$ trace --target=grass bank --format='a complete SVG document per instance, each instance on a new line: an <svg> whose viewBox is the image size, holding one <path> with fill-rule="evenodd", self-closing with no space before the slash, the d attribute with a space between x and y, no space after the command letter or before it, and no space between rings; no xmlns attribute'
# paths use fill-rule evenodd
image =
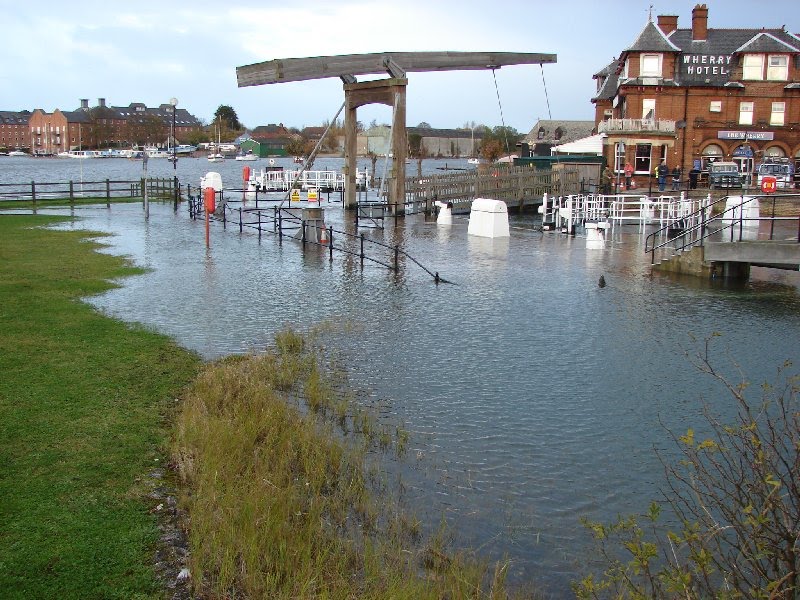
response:
<svg viewBox="0 0 800 600"><path fill-rule="evenodd" d="M397 507L368 455L383 452L404 453L408 434L398 427L382 425L348 398L307 338L286 330L276 336L275 347L259 355L232 357L207 366L189 389L177 420L173 453L185 486L184 505L189 515L192 577L198 587L208 598L381 598L404 599L507 598L505 564L491 568L468 553L452 553L442 533L422 540L420 523Z"/></svg>
<svg viewBox="0 0 800 600"><path fill-rule="evenodd" d="M0 215L0 458L0 589L4 598L128 598L161 597L152 570L152 550L157 537L156 523L144 501L142 477L162 459L171 419L166 418L182 388L194 377L201 361L161 335L102 316L78 299L110 289L110 279L140 273L123 259L95 252L97 241L87 241L88 233L51 231L33 227L53 222L54 218Z"/></svg>

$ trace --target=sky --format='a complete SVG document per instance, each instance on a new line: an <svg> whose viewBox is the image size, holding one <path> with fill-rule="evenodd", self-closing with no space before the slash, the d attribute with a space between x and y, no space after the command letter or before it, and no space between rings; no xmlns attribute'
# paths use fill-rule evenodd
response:
<svg viewBox="0 0 800 600"><path fill-rule="evenodd" d="M526 134L538 119L593 119L594 75L636 39L651 14L678 14L678 28L689 28L695 0L505 0L498 2L467 0L280 0L237 0L105 1L85 0L0 0L3 22L3 55L0 61L0 110L75 110L86 97L92 107L103 97L111 106L124 106L137 101L153 107L177 97L180 107L209 123L219 105L231 105L247 128L276 122L300 128L331 121L345 98L338 78L238 88L235 67L280 58L380 52L456 51L556 53L556 64L507 66L495 71L487 70L408 74L407 125L425 122L438 129L484 124L492 127L503 124ZM794 34L800 32L800 0L706 0L711 28L785 27ZM358 110L358 120L366 125L391 121L391 107L371 104Z"/></svg>

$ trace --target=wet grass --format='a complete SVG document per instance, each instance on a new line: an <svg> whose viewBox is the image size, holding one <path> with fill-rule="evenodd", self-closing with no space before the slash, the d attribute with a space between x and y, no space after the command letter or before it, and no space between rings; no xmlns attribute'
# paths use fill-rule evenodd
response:
<svg viewBox="0 0 800 600"><path fill-rule="evenodd" d="M506 598L504 564L492 569L468 555L451 552L445 531L427 540L420 539L421 522L398 509L378 477L375 481L367 464L367 452L404 450L409 434L400 428L380 425L368 411L357 408L322 366L322 358L309 339L289 330L276 335L275 346L262 354L232 357L208 365L188 390L177 422L173 454L185 487L184 505L188 513L192 571L195 583L208 598Z"/></svg>
<svg viewBox="0 0 800 600"><path fill-rule="evenodd" d="M78 299L110 289L110 279L140 273L120 258L94 252L98 245L86 232L45 230L36 227L57 220L43 217L0 215L0 463L0 594L4 598L130 598L161 597L152 571L152 553L157 534L156 523L145 502L142 476L162 462L174 400L199 368L200 360L163 336L103 316Z"/></svg>

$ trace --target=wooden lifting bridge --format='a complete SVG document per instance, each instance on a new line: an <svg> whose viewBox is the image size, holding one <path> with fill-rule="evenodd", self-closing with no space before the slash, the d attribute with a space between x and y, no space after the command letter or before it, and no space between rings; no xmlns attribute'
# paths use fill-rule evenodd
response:
<svg viewBox="0 0 800 600"><path fill-rule="evenodd" d="M476 174L450 177L443 181L438 177L423 181L405 178L405 168L408 146L406 130L406 73L457 70L494 70L507 65L556 63L556 54L491 52L389 52L381 53L278 59L237 67L237 86L242 87L336 77L342 80L346 99L332 121L345 109L345 188L344 209L356 209L356 127L358 107L374 103L392 106L392 171L386 180L390 182L387 205L398 211L407 201L407 191L413 196L430 201L435 194L436 199L457 202L471 193L470 201L485 190L491 197L524 203L526 193L538 189L535 174L529 178L516 171L498 172L493 183L491 173L484 177ZM388 79L358 82L355 76L388 73ZM537 181L544 181L549 176L541 176Z"/></svg>

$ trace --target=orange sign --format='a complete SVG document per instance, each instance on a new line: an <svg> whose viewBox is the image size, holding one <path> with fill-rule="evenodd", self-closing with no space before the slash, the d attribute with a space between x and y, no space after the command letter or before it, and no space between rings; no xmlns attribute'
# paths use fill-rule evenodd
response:
<svg viewBox="0 0 800 600"><path fill-rule="evenodd" d="M762 177L761 186L761 191L764 193L774 193L777 188L777 178L773 176L766 176L766 175Z"/></svg>

